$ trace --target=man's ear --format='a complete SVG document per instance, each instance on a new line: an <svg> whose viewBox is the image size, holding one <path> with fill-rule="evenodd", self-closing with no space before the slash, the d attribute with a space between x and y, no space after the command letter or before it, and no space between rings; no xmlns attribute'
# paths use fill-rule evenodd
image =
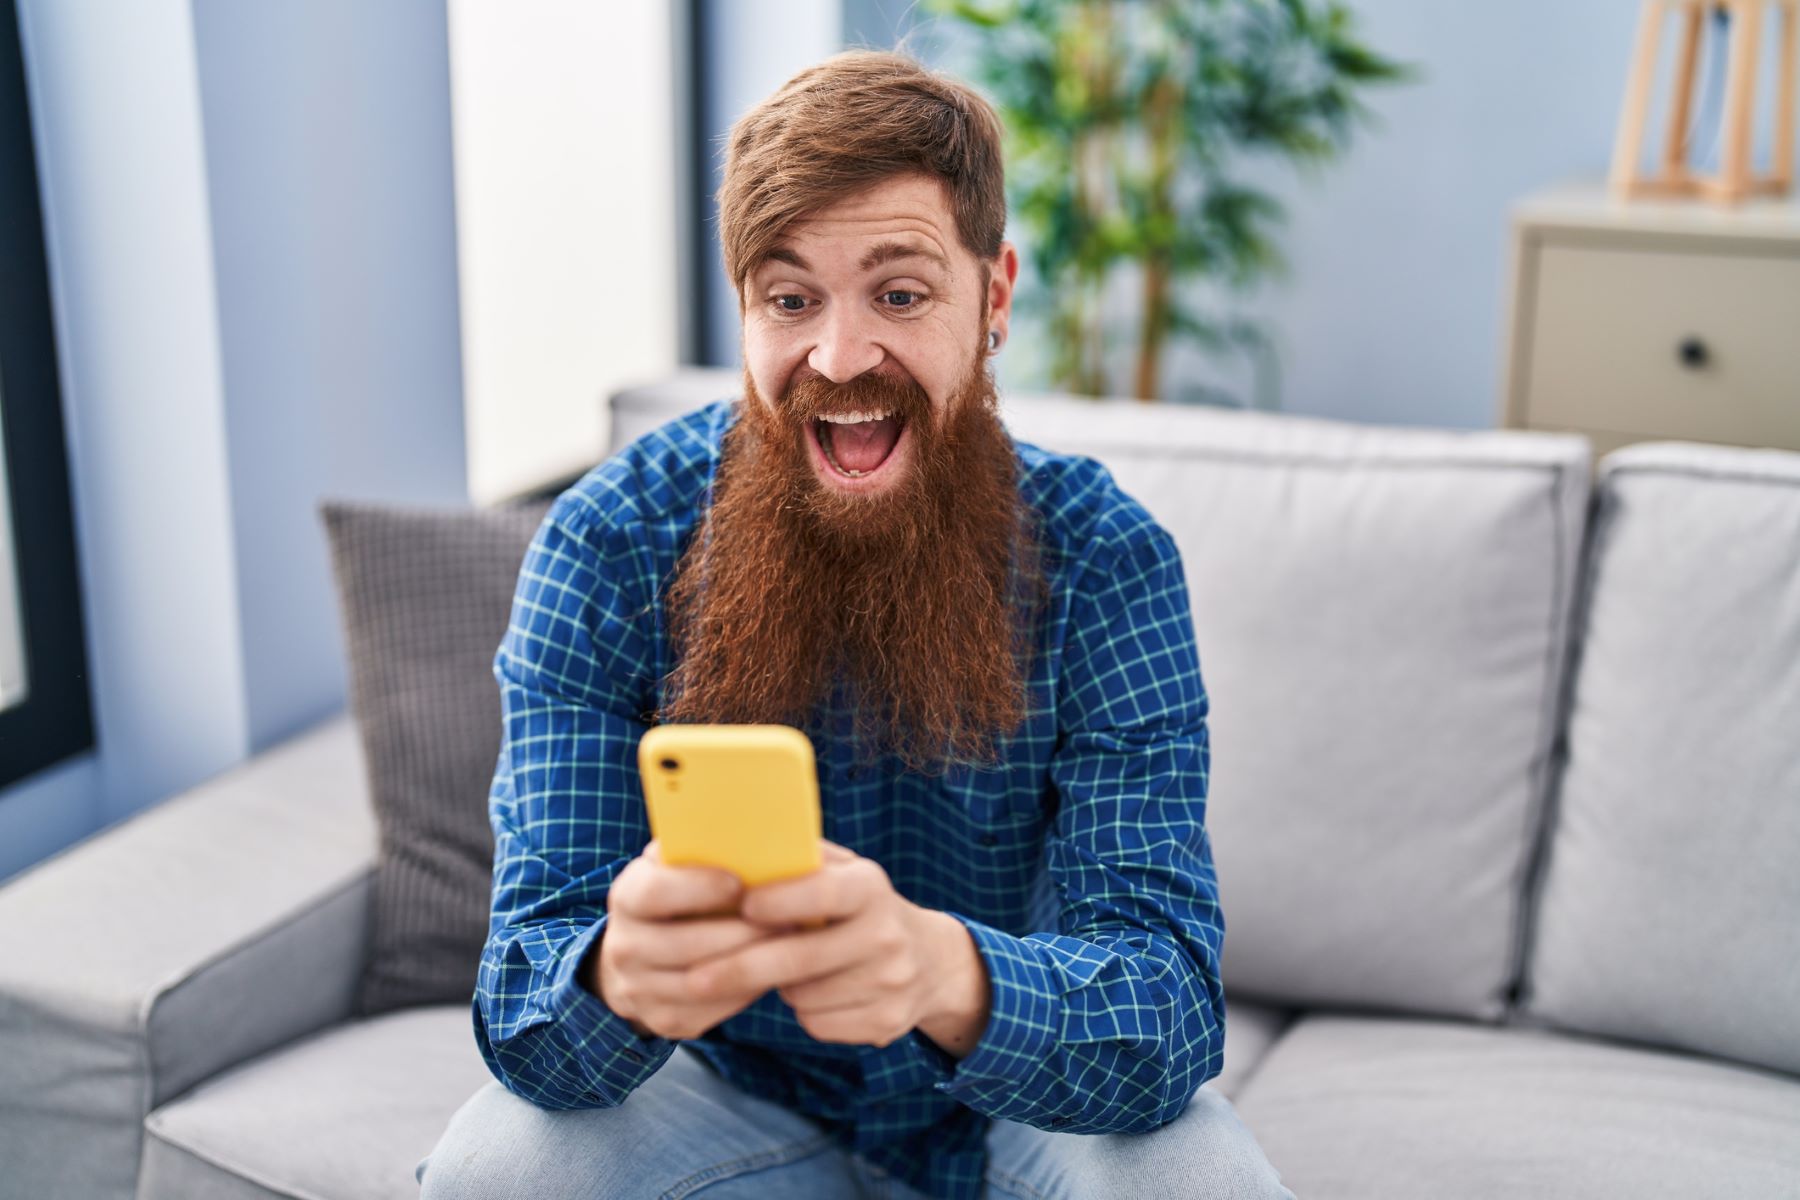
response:
<svg viewBox="0 0 1800 1200"><path fill-rule="evenodd" d="M1013 243L1004 240L998 254L989 265L987 291L988 327L999 332L1003 344L1008 334L1011 315L1011 305L1019 268L1019 256Z"/></svg>

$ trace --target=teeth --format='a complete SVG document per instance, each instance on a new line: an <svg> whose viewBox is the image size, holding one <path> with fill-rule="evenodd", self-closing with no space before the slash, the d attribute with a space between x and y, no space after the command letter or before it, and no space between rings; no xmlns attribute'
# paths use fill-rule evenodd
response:
<svg viewBox="0 0 1800 1200"><path fill-rule="evenodd" d="M823 415L820 419L832 423L843 424L860 423L884 419L891 415L891 410L879 412L860 412L844 414L835 414Z"/></svg>

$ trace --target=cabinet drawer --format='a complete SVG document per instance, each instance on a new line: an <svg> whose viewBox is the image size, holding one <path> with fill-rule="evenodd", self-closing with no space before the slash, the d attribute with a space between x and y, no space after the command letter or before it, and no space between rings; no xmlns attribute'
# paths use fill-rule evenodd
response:
<svg viewBox="0 0 1800 1200"><path fill-rule="evenodd" d="M1582 427L1650 436L1800 449L1800 258L1720 254L1670 250L1602 248L1551 242L1539 246L1524 409L1529 426Z"/></svg>

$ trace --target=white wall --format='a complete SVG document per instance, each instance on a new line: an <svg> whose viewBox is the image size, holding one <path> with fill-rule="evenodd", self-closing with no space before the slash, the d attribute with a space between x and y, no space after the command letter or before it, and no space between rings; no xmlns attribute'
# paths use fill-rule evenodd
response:
<svg viewBox="0 0 1800 1200"><path fill-rule="evenodd" d="M1290 211L1282 242L1293 270L1234 303L1238 310L1266 317L1279 348L1279 405L1288 411L1366 421L1482 429L1496 424L1507 279L1509 206L1526 192L1574 176L1602 177L1608 166L1639 6L1636 0L1508 0L1504 3L1450 3L1445 0L1351 0L1350 8L1365 39L1382 53L1420 66L1423 81L1366 91L1378 124L1358 130L1346 157L1304 177L1281 161L1251 164L1250 175L1272 189ZM1211 382L1248 396L1252 376L1242 361L1217 362L1184 347L1165 361L1165 380ZM898 0L844 0L855 33L886 43L925 15ZM1041 388L1049 350L1018 326L997 366L1003 387ZM965 65L969 38L953 21L924 21L914 44L931 61L954 71ZM791 68L785 48L746 41L733 52L752 59L736 70ZM1122 287L1117 300L1127 310L1138 302L1133 288ZM814 34L832 24L818 17Z"/></svg>
<svg viewBox="0 0 1800 1200"><path fill-rule="evenodd" d="M328 495L430 504L466 503L451 181L445 11L432 0L292 0L244 5L231 0L21 0L21 27L40 172L98 746L0 792L0 878L193 785L344 705L344 653L317 502Z"/></svg>
<svg viewBox="0 0 1800 1200"><path fill-rule="evenodd" d="M740 331L736 293L726 279L716 236L716 193L721 177L726 136L732 123L798 71L843 49L843 22L840 0L698 0L699 15L705 24L701 87L705 161L711 168L701 181L706 192L702 208L709 232L704 300L707 364L734 365L740 361Z"/></svg>
<svg viewBox="0 0 1800 1200"><path fill-rule="evenodd" d="M676 364L672 25L669 3L535 5L343 0L21 0L26 66L40 166L99 745L0 792L0 879L217 772L344 707L346 674L339 613L317 504L327 496L442 506L489 500L592 465L603 453L602 394ZM458 19L457 100L463 171L452 168L452 14ZM458 185L465 211L459 280ZM466 342L458 293L470 299Z"/></svg>
<svg viewBox="0 0 1800 1200"><path fill-rule="evenodd" d="M96 0L21 0L21 30L39 168L67 432L98 752L56 765L0 795L0 875L241 758L248 748L237 587L205 162L191 18L187 0L151 0L124 6Z"/></svg>
<svg viewBox="0 0 1800 1200"><path fill-rule="evenodd" d="M548 0L528 5L454 0L449 5L469 487L471 499L483 504L581 473L604 456L607 436L604 398L619 387L664 374L678 362L674 29L670 0L617 4Z"/></svg>
<svg viewBox="0 0 1800 1200"><path fill-rule="evenodd" d="M1377 90L1370 98L1381 124L1360 134L1347 157L1310 181L1286 172L1279 189L1292 214L1284 244L1295 267L1289 278L1269 285L1261 307L1275 322L1282 347L1285 407L1294 412L1375 421L1480 429L1497 423L1508 260L1508 208L1533 189L1578 175L1605 176L1639 7L1634 0L1511 0L1503 4L1447 4L1440 0L1357 0L1353 6L1370 43L1389 55L1421 64L1424 81Z"/></svg>
<svg viewBox="0 0 1800 1200"><path fill-rule="evenodd" d="M234 553L249 748L259 750L343 707L347 682L336 593L317 502L328 496L442 505L466 503L446 28L443 5L423 0L288 0L284 3L192 0L215 266Z"/></svg>

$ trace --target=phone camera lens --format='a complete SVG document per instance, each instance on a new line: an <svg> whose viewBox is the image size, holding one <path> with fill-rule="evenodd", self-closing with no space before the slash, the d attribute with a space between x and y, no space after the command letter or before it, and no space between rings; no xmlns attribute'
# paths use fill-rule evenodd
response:
<svg viewBox="0 0 1800 1200"><path fill-rule="evenodd" d="M659 761L659 765L663 770L672 771L678 770L680 765L677 759L670 757L664 757Z"/></svg>

